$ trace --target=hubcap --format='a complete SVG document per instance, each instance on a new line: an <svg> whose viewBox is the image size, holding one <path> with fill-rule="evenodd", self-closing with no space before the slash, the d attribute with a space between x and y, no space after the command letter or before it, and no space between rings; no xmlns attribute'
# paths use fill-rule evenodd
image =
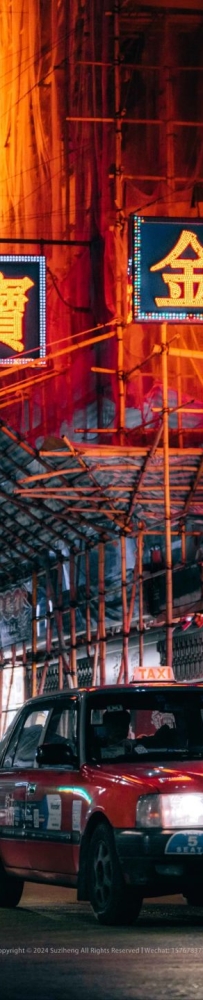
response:
<svg viewBox="0 0 203 1000"><path fill-rule="evenodd" d="M94 890L96 903L99 909L104 909L108 902L112 887L112 862L108 847L105 841L100 841L95 850L93 863L94 877Z"/></svg>

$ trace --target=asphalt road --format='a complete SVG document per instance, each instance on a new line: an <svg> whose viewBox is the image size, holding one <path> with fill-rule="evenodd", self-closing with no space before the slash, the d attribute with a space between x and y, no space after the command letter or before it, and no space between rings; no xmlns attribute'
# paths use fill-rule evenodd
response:
<svg viewBox="0 0 203 1000"><path fill-rule="evenodd" d="M75 892L67 890L26 884L21 902L16 910L0 910L0 1000L70 1000L158 1000L180 1000L203 1000L203 911L189 909L181 897L170 897L156 901L145 901L138 921L134 928L101 928L95 919L90 906L85 903L77 904Z"/></svg>

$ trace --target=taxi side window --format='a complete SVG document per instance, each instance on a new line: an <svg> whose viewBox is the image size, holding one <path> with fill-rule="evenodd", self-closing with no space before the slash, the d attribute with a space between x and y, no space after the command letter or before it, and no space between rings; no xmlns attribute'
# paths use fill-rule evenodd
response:
<svg viewBox="0 0 203 1000"><path fill-rule="evenodd" d="M17 726L14 730L12 734L11 738L6 751L6 754L3 760L2 767L7 769L12 766L13 762L14 753L15 753L19 737L19 733L21 732L22 726L22 719L19 719L19 722Z"/></svg>
<svg viewBox="0 0 203 1000"><path fill-rule="evenodd" d="M27 715L16 746L13 747L14 753L14 757L12 757L12 748L10 743L4 762L4 768L12 765L15 767L34 767L35 761L36 751L49 714L49 709L38 709L34 711L33 710Z"/></svg>
<svg viewBox="0 0 203 1000"><path fill-rule="evenodd" d="M74 758L77 758L78 754L78 726L77 719L78 717L77 706L73 703L64 704L54 709L49 723L47 728L46 737L46 743L64 743L68 742L73 753Z"/></svg>

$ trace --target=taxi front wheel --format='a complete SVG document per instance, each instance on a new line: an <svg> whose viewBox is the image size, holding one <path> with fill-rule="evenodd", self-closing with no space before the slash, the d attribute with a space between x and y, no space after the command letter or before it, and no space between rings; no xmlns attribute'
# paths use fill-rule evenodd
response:
<svg viewBox="0 0 203 1000"><path fill-rule="evenodd" d="M105 924L125 924L134 922L138 915L142 904L142 899L140 895L131 890L126 887L115 849L112 831L105 823L101 823L96 828L90 841L89 868L90 900L94 911L100 923Z"/></svg>
<svg viewBox="0 0 203 1000"><path fill-rule="evenodd" d="M203 889L202 885L198 886L195 885L190 887L186 894L186 897L188 905L191 906L203 908Z"/></svg>
<svg viewBox="0 0 203 1000"><path fill-rule="evenodd" d="M23 879L9 875L5 871L0 863L0 908L13 908L17 906L21 898L23 890L24 884Z"/></svg>

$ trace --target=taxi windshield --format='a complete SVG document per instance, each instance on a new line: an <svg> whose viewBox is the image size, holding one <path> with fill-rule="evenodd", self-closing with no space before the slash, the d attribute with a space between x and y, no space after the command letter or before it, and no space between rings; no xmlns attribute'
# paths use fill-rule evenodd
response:
<svg viewBox="0 0 203 1000"><path fill-rule="evenodd" d="M119 690L90 693L87 703L86 720L86 761L108 764L112 761L137 763L148 758L159 761L166 758L203 758L203 689L157 689L136 690L131 688L129 691Z"/></svg>

